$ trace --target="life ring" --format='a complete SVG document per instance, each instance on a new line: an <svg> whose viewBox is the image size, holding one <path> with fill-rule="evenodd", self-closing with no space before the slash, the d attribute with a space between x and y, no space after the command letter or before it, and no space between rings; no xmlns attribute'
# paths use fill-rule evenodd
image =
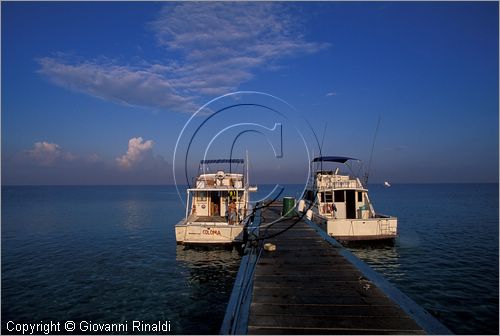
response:
<svg viewBox="0 0 500 336"><path fill-rule="evenodd" d="M205 209L206 207L203 203L201 206L202 209Z"/></svg>

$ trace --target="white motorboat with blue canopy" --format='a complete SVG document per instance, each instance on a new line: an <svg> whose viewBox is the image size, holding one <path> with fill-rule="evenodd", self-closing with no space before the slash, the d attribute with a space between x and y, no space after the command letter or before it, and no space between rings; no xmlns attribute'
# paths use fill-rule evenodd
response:
<svg viewBox="0 0 500 336"><path fill-rule="evenodd" d="M376 213L368 195L368 189L353 172L349 162L355 161L360 162L360 160L348 157L332 156L321 156L313 159L311 163L311 170L312 174L310 182L303 195L303 208L311 208L308 216L330 235L340 241L393 240L397 235L397 218ZM336 165L335 169L323 169L328 164ZM350 173L342 172L345 167L349 169Z"/></svg>
<svg viewBox="0 0 500 336"><path fill-rule="evenodd" d="M257 187L250 187L248 183L248 170L244 159L216 159L212 160L201 160L199 168L200 174L193 180L193 186L187 189L186 217L175 226L176 240L178 244L231 244L243 242L244 229L248 222L251 211L249 192L257 191ZM229 167L228 172L221 169L212 170L215 166L219 168L221 164ZM242 172L234 173L240 166Z"/></svg>

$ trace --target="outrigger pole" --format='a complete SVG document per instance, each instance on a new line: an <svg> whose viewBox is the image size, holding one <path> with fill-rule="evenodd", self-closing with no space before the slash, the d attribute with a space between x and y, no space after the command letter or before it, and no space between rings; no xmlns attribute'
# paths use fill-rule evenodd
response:
<svg viewBox="0 0 500 336"><path fill-rule="evenodd" d="M379 116L375 132L372 144L372 146L369 160L368 167L368 168L365 174L365 179L364 184L366 188L367 186L371 165L374 149L376 137L378 133L380 123L381 119L381 114L379 114Z"/></svg>

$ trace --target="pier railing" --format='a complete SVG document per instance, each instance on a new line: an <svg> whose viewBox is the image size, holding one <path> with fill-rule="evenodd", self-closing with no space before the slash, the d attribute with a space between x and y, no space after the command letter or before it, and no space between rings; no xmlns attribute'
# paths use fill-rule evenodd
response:
<svg viewBox="0 0 500 336"><path fill-rule="evenodd" d="M247 246L245 249L245 254L242 258L229 301L220 331L221 335L247 334L248 319L251 301L252 301L253 279L253 275L257 261L262 250L258 245L254 246ZM249 232L253 235L258 236L261 217L261 210L257 210L253 222L249 228Z"/></svg>

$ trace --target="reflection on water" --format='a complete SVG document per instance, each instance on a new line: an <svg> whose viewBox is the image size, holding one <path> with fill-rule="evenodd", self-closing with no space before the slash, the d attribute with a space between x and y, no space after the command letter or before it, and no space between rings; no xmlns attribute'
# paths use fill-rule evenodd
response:
<svg viewBox="0 0 500 336"><path fill-rule="evenodd" d="M141 216L147 215L143 213L143 208L138 201L134 200L126 200L123 205L123 210L125 218L122 222L123 226L128 230L132 232L140 230L141 226L143 222L141 220Z"/></svg>
<svg viewBox="0 0 500 336"><path fill-rule="evenodd" d="M237 274L241 257L239 253L236 249L230 249L222 247L213 247L199 246L191 247L178 245L176 250L177 262L180 267L187 271L186 278L191 307L186 307L191 315L189 319L191 326L185 326L185 332L201 334L206 333L217 333L223 319L227 303L231 293L233 284Z"/></svg>
<svg viewBox="0 0 500 336"><path fill-rule="evenodd" d="M390 274L392 279L403 279L406 273L401 268L398 242L389 243L389 242L380 243L372 242L369 243L359 243L355 244L351 243L346 246L352 253L365 262L372 268L382 274Z"/></svg>

